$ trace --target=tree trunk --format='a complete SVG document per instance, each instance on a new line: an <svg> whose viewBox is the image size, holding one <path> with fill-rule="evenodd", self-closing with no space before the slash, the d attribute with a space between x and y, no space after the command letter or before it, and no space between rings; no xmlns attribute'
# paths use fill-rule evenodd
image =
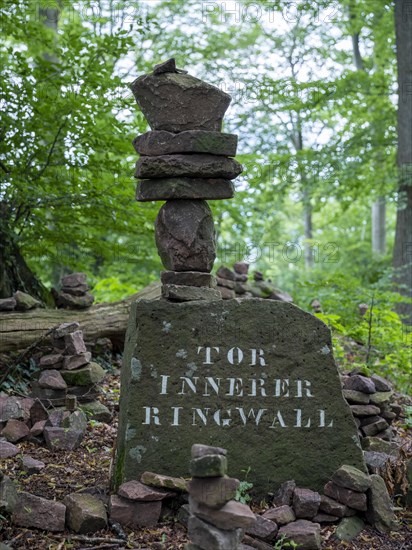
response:
<svg viewBox="0 0 412 550"><path fill-rule="evenodd" d="M25 261L22 255L17 241L17 237L11 228L12 226L9 209L5 202L0 202L0 298L8 298L18 289L31 295L47 305L55 305L50 293L37 278Z"/></svg>
<svg viewBox="0 0 412 550"><path fill-rule="evenodd" d="M138 299L156 299L160 297L160 283L152 283L140 292L121 301L113 303L105 303L96 305L84 310L52 309L37 309L21 313L13 312L0 314L0 353L22 350L39 340L52 328L66 322L76 321L80 323L80 328L84 331L85 341L94 341L99 338L106 337L110 338L117 347L121 348L124 341L131 304Z"/></svg>
<svg viewBox="0 0 412 550"><path fill-rule="evenodd" d="M399 292L409 299L409 303L406 301L398 306L399 313L405 316L405 320L408 324L412 324L412 306L411 302L412 294L412 14L410 10L410 0L395 0L395 22L398 77L398 151L397 160L399 172L399 189L393 264L395 271L395 279Z"/></svg>
<svg viewBox="0 0 412 550"><path fill-rule="evenodd" d="M379 199L372 204L372 250L374 254L379 255L384 255L386 251L386 203L384 197L380 197Z"/></svg>

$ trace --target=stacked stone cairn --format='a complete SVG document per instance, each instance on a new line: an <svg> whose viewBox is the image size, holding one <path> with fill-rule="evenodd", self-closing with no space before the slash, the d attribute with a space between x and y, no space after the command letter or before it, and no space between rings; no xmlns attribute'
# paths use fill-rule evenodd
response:
<svg viewBox="0 0 412 550"><path fill-rule="evenodd" d="M262 273L258 271L254 272L253 281L249 282L248 279L249 264L240 261L233 264L233 270L225 266L221 266L217 272L217 288L222 295L222 299L244 298L257 298L284 301L285 302L293 302L293 298L286 292L278 288L269 280L265 280Z"/></svg>
<svg viewBox="0 0 412 550"><path fill-rule="evenodd" d="M191 472L192 478L188 485L190 514L188 520L188 533L191 543L186 545L186 550L233 550L244 547L240 543L244 535L244 529L251 527L256 521L255 516L248 506L234 500L239 483L237 479L227 477L227 463L226 450L218 447L195 444L192 448Z"/></svg>
<svg viewBox="0 0 412 550"><path fill-rule="evenodd" d="M163 297L171 301L212 300L222 299L216 288L216 281L211 272L216 255L215 231L212 213L206 201L232 198L234 194L233 180L242 172L242 166L231 157L235 156L237 147L237 136L221 133L223 117L231 100L230 96L218 88L191 76L184 71L177 69L174 58L154 67L153 73L139 77L130 85L133 93L152 130L136 138L133 143L136 150L140 155L135 175L139 180L136 197L138 201L167 201L160 210L155 223L155 238L159 255L166 270L161 275Z"/></svg>
<svg viewBox="0 0 412 550"><path fill-rule="evenodd" d="M41 370L38 380L32 383L32 397L37 398L45 408L53 408L66 406L68 397L77 400L92 419L108 422L111 418L111 412L98 401L100 390L99 384L105 376L105 371L100 365L92 361L91 353L87 350L79 323L75 322L69 322L61 325L53 330L51 337L54 352L40 357L39 366Z"/></svg>
<svg viewBox="0 0 412 550"><path fill-rule="evenodd" d="M94 301L94 296L89 292L90 288L87 282L87 274L78 272L80 273L73 273L62 277L61 282L61 291L52 290L57 307L76 309L85 309L91 306Z"/></svg>

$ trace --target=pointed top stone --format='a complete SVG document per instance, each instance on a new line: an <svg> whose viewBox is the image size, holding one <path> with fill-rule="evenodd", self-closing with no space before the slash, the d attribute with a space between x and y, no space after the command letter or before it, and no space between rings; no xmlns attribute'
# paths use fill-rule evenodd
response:
<svg viewBox="0 0 412 550"><path fill-rule="evenodd" d="M231 101L231 97L217 87L207 83L186 73L187 72L176 68L176 61L172 58L161 64L156 65L152 73L138 77L130 86L137 102L148 122L152 130L162 130L177 133L187 130L206 130L220 132L224 115Z"/></svg>

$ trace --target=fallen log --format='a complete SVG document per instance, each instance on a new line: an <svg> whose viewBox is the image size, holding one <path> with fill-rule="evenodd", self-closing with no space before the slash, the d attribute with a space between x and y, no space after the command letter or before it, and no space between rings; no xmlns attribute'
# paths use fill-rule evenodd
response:
<svg viewBox="0 0 412 550"><path fill-rule="evenodd" d="M138 299L156 299L160 297L160 283L155 282L133 295L121 301L110 303L101 303L84 310L54 309L36 309L25 312L5 312L0 314L0 353L23 350L45 336L50 329L64 322L77 321L84 333L85 340L91 342L104 337L110 338L114 343L123 343L127 325L131 304Z"/></svg>

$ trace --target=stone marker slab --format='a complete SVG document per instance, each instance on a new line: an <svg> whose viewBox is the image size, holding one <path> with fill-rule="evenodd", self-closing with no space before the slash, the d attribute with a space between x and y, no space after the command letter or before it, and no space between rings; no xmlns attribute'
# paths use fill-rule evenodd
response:
<svg viewBox="0 0 412 550"><path fill-rule="evenodd" d="M229 475L244 478L243 471L250 467L250 479L254 485L254 493L262 498L279 487L285 480L294 479L298 485L320 490L342 464L348 464L366 472L355 424L349 407L343 398L338 373L333 359L330 331L320 320L290 303L259 300L172 303L164 300L152 301L141 300L132 305L122 370L119 432L115 473L115 485L137 478L146 470L181 477L189 477L188 455L193 444L199 442L225 448L231 458Z"/></svg>
<svg viewBox="0 0 412 550"><path fill-rule="evenodd" d="M235 189L233 184L230 180L222 179L186 178L185 177L179 178L168 178L148 179L142 180L138 183L136 191L136 199L138 202L161 201L175 199L214 200L228 199L233 198Z"/></svg>
<svg viewBox="0 0 412 550"><path fill-rule="evenodd" d="M177 134L165 131L152 131L136 137L133 141L133 145L137 153L148 156L156 156L168 154L187 153L204 153L231 157L236 155L237 145L238 139L237 135L217 132L198 130L188 130Z"/></svg>

